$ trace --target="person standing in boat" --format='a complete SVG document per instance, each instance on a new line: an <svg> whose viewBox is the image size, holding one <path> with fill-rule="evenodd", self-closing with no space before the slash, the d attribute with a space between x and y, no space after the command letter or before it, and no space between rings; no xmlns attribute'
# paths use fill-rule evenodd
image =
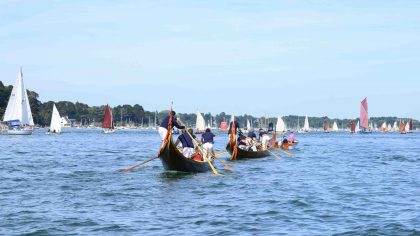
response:
<svg viewBox="0 0 420 236"><path fill-rule="evenodd" d="M158 130L160 136L162 141L164 140L166 136L168 131L168 127L170 118L170 115L168 115L168 116L164 118ZM183 129L186 127L179 124L178 124L176 116L175 117L176 113L175 111L172 111L172 128L175 127L176 127L179 129Z"/></svg>
<svg viewBox="0 0 420 236"><path fill-rule="evenodd" d="M215 134L212 133L210 128L207 128L203 134L201 140L203 144L202 146L204 150L204 156L205 154L207 158L212 158L210 157L215 156L214 149L213 151L214 140Z"/></svg>
<svg viewBox="0 0 420 236"><path fill-rule="evenodd" d="M241 150L246 150L250 149L248 147L248 145L246 141L247 137L245 136L241 133L240 132L238 139L237 137L238 144L238 148L243 149Z"/></svg>
<svg viewBox="0 0 420 236"><path fill-rule="evenodd" d="M234 126L235 129L235 132L236 134L239 129L240 131L240 127L239 124L236 120L231 122L230 123L228 133L231 134L233 126L234 124L235 128Z"/></svg>
<svg viewBox="0 0 420 236"><path fill-rule="evenodd" d="M260 129L259 132L259 138L262 144L262 149L265 150L267 149L267 145L269 140L270 140L270 137L269 137L267 132L262 129Z"/></svg>

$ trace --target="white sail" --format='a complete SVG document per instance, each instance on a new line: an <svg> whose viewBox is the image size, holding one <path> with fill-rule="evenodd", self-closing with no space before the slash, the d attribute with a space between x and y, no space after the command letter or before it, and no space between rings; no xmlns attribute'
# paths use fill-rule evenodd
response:
<svg viewBox="0 0 420 236"><path fill-rule="evenodd" d="M286 132L286 125L282 119L283 118L279 117L278 118L276 125L276 132Z"/></svg>
<svg viewBox="0 0 420 236"><path fill-rule="evenodd" d="M305 118L303 130L307 132L309 131L309 125L308 116L305 116Z"/></svg>
<svg viewBox="0 0 420 236"><path fill-rule="evenodd" d="M336 122L335 120L332 127L332 131L336 132L337 130L338 132L338 127Z"/></svg>
<svg viewBox="0 0 420 236"><path fill-rule="evenodd" d="M248 131L251 130L251 125L249 120L247 118L247 129Z"/></svg>
<svg viewBox="0 0 420 236"><path fill-rule="evenodd" d="M388 131L392 131L392 127L391 124L388 124L387 129Z"/></svg>
<svg viewBox="0 0 420 236"><path fill-rule="evenodd" d="M200 112L197 112L196 126L196 130L200 131L204 131L205 129L205 122L204 118Z"/></svg>
<svg viewBox="0 0 420 236"><path fill-rule="evenodd" d="M356 127L355 126L355 131L356 133L360 132L360 123L358 120Z"/></svg>
<svg viewBox="0 0 420 236"><path fill-rule="evenodd" d="M394 132L398 132L399 130L399 128L397 124L397 121L395 121L393 125L393 130Z"/></svg>
<svg viewBox="0 0 420 236"><path fill-rule="evenodd" d="M387 125L385 121L381 126L381 130L384 131L388 130L387 129Z"/></svg>
<svg viewBox="0 0 420 236"><path fill-rule="evenodd" d="M12 90L4 116L3 121L19 120L21 125L26 125L33 126L34 124L29 102L28 96L24 84L23 80L22 67L18 74L17 79L15 85Z"/></svg>
<svg viewBox="0 0 420 236"><path fill-rule="evenodd" d="M408 132L406 133L410 132L410 129L409 122L407 122L405 126L405 132Z"/></svg>
<svg viewBox="0 0 420 236"><path fill-rule="evenodd" d="M53 108L52 116L51 120L49 132L52 133L61 133L61 118L59 113L54 103Z"/></svg>

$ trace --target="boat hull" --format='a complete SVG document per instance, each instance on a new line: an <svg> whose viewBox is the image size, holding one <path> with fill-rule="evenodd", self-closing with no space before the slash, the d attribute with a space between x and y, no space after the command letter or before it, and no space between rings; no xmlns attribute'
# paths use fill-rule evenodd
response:
<svg viewBox="0 0 420 236"><path fill-rule="evenodd" d="M7 134L10 135L31 135L33 132L33 130L29 129L10 129L12 130L7 130Z"/></svg>
<svg viewBox="0 0 420 236"><path fill-rule="evenodd" d="M103 133L108 134L113 133L116 131L113 129L103 129L103 131L102 129Z"/></svg>
<svg viewBox="0 0 420 236"><path fill-rule="evenodd" d="M172 136L170 134L169 139L169 143L160 151L159 155L159 159L160 159L165 170L174 171L187 172L196 173L203 172L207 172L211 170L210 166L207 162L197 161L184 157L180 151L176 147L172 140Z"/></svg>
<svg viewBox="0 0 420 236"><path fill-rule="evenodd" d="M269 151L268 150L260 151L248 151L238 148L236 159L250 159L261 158L266 157L271 155ZM229 142L226 147L226 150L231 154L232 154L234 145L230 142Z"/></svg>

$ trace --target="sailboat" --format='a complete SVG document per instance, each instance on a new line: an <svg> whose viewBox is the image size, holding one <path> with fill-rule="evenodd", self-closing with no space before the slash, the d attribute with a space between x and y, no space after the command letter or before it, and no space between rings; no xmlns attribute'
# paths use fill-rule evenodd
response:
<svg viewBox="0 0 420 236"><path fill-rule="evenodd" d="M352 119L350 122L350 130L352 134L356 133L356 126L354 121Z"/></svg>
<svg viewBox="0 0 420 236"><path fill-rule="evenodd" d="M355 128L355 133L359 133L360 131L360 124L358 120L356 127Z"/></svg>
<svg viewBox="0 0 420 236"><path fill-rule="evenodd" d="M408 133L410 132L410 124L408 121L405 126L405 132Z"/></svg>
<svg viewBox="0 0 420 236"><path fill-rule="evenodd" d="M4 116L3 121L8 124L7 134L20 135L28 135L32 134L33 130L34 124L28 97L26 89L24 85L23 78L22 68L20 68L15 84L13 87L8 103Z"/></svg>
<svg viewBox="0 0 420 236"><path fill-rule="evenodd" d="M281 117L278 117L278 119L276 125L276 132L283 133L287 132L286 131L286 125Z"/></svg>
<svg viewBox="0 0 420 236"><path fill-rule="evenodd" d="M249 131L251 130L251 125L249 119L247 119L247 127L246 125L247 131Z"/></svg>
<svg viewBox="0 0 420 236"><path fill-rule="evenodd" d="M338 130L338 126L335 120L332 127L332 131L335 132L339 131Z"/></svg>
<svg viewBox="0 0 420 236"><path fill-rule="evenodd" d="M401 134L405 134L406 132L404 123L401 119L400 121L399 127L399 131Z"/></svg>
<svg viewBox="0 0 420 236"><path fill-rule="evenodd" d="M366 98L362 100L360 110L360 123L361 121L360 128L361 128L360 133L370 133L372 132L369 127L368 119L368 111L367 98Z"/></svg>
<svg viewBox="0 0 420 236"><path fill-rule="evenodd" d="M383 122L381 126L381 131L383 132L387 132L388 130L387 131L387 126L386 122Z"/></svg>
<svg viewBox="0 0 420 236"><path fill-rule="evenodd" d="M387 128L388 132L392 131L392 127L391 124L388 124Z"/></svg>
<svg viewBox="0 0 420 236"><path fill-rule="evenodd" d="M309 132L309 125L308 116L305 116L305 118L303 130L305 132Z"/></svg>
<svg viewBox="0 0 420 236"><path fill-rule="evenodd" d="M205 129L205 122L204 118L201 113L197 111L196 118L196 131L194 131L198 134L204 133Z"/></svg>
<svg viewBox="0 0 420 236"><path fill-rule="evenodd" d="M48 133L49 134L60 134L61 132L61 118L59 113L54 103L53 107L52 116L50 126Z"/></svg>
<svg viewBox="0 0 420 236"><path fill-rule="evenodd" d="M411 118L408 123L409 123L409 131L407 132L412 133L413 127L413 123L412 125L413 120Z"/></svg>
<svg viewBox="0 0 420 236"><path fill-rule="evenodd" d="M329 133L329 126L328 119L324 119L324 123L323 127L324 133Z"/></svg>
<svg viewBox="0 0 420 236"><path fill-rule="evenodd" d="M397 121L395 121L393 125L393 129L392 127L393 130L391 131L398 132L399 130L399 128L397 124Z"/></svg>
<svg viewBox="0 0 420 236"><path fill-rule="evenodd" d="M112 116L112 112L108 104L107 103L105 110L104 117L102 123L102 127L103 131L105 134L112 133L115 131L114 126L113 118Z"/></svg>

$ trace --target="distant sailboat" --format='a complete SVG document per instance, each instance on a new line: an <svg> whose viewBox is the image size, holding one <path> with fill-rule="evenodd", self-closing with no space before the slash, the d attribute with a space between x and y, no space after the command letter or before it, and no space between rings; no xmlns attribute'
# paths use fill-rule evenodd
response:
<svg viewBox="0 0 420 236"><path fill-rule="evenodd" d="M248 131L252 130L251 129L251 125L249 120L247 118L247 126L246 126Z"/></svg>
<svg viewBox="0 0 420 236"><path fill-rule="evenodd" d="M401 119L400 121L399 127L399 131L401 134L405 134L406 132L404 123Z"/></svg>
<svg viewBox="0 0 420 236"><path fill-rule="evenodd" d="M278 119L276 125L276 132L283 133L287 132L286 131L286 125L281 117L278 117Z"/></svg>
<svg viewBox="0 0 420 236"><path fill-rule="evenodd" d="M108 104L106 106L103 120L102 125L103 132L107 134L108 133L113 133L115 131L114 128L114 124L112 114L112 112Z"/></svg>
<svg viewBox="0 0 420 236"><path fill-rule="evenodd" d="M408 121L405 126L405 132L408 133L410 132L410 125Z"/></svg>
<svg viewBox="0 0 420 236"><path fill-rule="evenodd" d="M391 124L388 124L387 128L388 132L392 131L392 127Z"/></svg>
<svg viewBox="0 0 420 236"><path fill-rule="evenodd" d="M381 131L383 132L387 132L388 130L387 131L387 126L386 122L383 122L381 126Z"/></svg>
<svg viewBox="0 0 420 236"><path fill-rule="evenodd" d="M360 128L360 133L370 133L372 132L369 127L369 124L368 119L369 121L368 114L368 110L367 99L366 97L363 101L362 99L360 110L360 123L361 121Z"/></svg>
<svg viewBox="0 0 420 236"><path fill-rule="evenodd" d="M305 118L303 130L305 132L309 132L309 125L308 116L305 116Z"/></svg>
<svg viewBox="0 0 420 236"><path fill-rule="evenodd" d="M324 122L323 127L324 133L329 133L329 126L328 119L324 119Z"/></svg>
<svg viewBox="0 0 420 236"><path fill-rule="evenodd" d="M13 87L4 116L3 121L4 122L8 123L8 127L7 134L22 135L28 135L32 134L34 124L28 97L26 89L24 85L23 78L22 67L19 72L14 86Z"/></svg>
<svg viewBox="0 0 420 236"><path fill-rule="evenodd" d="M225 120L225 118L223 118L223 120L220 125L220 130L225 131L227 131L228 128L227 123Z"/></svg>
<svg viewBox="0 0 420 236"><path fill-rule="evenodd" d="M354 133L352 134L356 133L356 126L354 121L352 119L350 122L350 129L351 133Z"/></svg>
<svg viewBox="0 0 420 236"><path fill-rule="evenodd" d="M360 132L360 124L358 120L355 130L355 132L358 133Z"/></svg>
<svg viewBox="0 0 420 236"><path fill-rule="evenodd" d="M205 129L205 120L201 113L197 111L196 118L196 131L194 132L199 133L204 133Z"/></svg>
<svg viewBox="0 0 420 236"><path fill-rule="evenodd" d="M393 125L392 131L397 132L399 131L399 128L397 124L397 121L395 121Z"/></svg>
<svg viewBox="0 0 420 236"><path fill-rule="evenodd" d="M339 131L338 130L338 126L335 120L332 127L332 131L335 132Z"/></svg>
<svg viewBox="0 0 420 236"><path fill-rule="evenodd" d="M60 134L61 132L61 118L59 113L54 103L53 107L52 116L49 131L48 133L51 134Z"/></svg>
<svg viewBox="0 0 420 236"><path fill-rule="evenodd" d="M412 125L413 120L411 118L408 123L409 123L409 131L407 132L412 133L413 127L413 123Z"/></svg>

